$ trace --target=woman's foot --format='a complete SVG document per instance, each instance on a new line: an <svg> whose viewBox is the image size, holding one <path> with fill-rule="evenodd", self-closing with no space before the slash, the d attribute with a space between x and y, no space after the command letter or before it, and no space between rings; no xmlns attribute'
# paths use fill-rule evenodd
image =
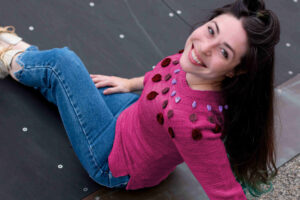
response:
<svg viewBox="0 0 300 200"><path fill-rule="evenodd" d="M6 78L5 77L9 74L16 80L18 80L14 77L13 73L21 69L21 68L15 61L17 55L25 51L30 45L27 43L22 41L22 38L18 36L14 33L16 29L12 26L7 26L5 27L0 27L0 79Z"/></svg>

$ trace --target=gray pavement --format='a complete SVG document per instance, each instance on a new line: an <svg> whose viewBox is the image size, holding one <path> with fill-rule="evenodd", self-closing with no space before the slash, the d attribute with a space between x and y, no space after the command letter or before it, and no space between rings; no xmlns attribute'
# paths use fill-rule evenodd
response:
<svg viewBox="0 0 300 200"><path fill-rule="evenodd" d="M273 182L273 191L270 192L263 195L259 198L251 198L249 197L248 199L269 200L300 200L300 154L299 154L293 158L289 161L284 164L280 167L279 166L278 174L275 178Z"/></svg>

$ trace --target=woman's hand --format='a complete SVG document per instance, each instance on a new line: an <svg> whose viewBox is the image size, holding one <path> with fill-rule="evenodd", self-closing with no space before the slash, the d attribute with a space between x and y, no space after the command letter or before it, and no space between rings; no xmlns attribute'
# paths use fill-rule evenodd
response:
<svg viewBox="0 0 300 200"><path fill-rule="evenodd" d="M95 84L96 87L98 88L108 86L113 86L103 91L103 94L108 95L106 94L118 93L122 93L131 92L130 84L130 80L126 78L124 78L113 76L108 76L97 74L90 74L90 76Z"/></svg>

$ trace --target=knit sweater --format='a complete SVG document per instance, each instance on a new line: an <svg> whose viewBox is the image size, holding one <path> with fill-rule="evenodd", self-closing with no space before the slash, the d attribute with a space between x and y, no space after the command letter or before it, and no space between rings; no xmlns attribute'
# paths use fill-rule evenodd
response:
<svg viewBox="0 0 300 200"><path fill-rule="evenodd" d="M221 138L222 131L224 126L224 109L230 109L224 103L221 91L203 91L191 89L186 80L186 72L182 70L179 61L182 54L178 53L165 58L156 65L154 69L145 73L143 84L144 88L138 100L120 113L116 123L115 137L112 149L108 159L109 167L114 177L129 175L131 176L125 190L131 190L154 186L166 179L171 172L173 172L178 164L185 162L208 196L212 200L218 199L227 200L241 200L246 198L241 185L237 182L231 169L224 144Z"/></svg>

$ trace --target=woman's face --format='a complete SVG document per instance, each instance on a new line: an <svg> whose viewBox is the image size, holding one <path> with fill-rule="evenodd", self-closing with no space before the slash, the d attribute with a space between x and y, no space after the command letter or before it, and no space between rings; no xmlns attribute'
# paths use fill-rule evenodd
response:
<svg viewBox="0 0 300 200"><path fill-rule="evenodd" d="M216 84L221 81L227 76L233 75L232 74L234 67L238 65L242 56L247 52L247 36L245 30L243 29L241 20L240 20L229 14L222 14L201 26L191 33L186 42L184 50L180 60L181 67L191 78L190 82L193 84L211 83ZM207 66L205 67L200 64L202 61Z"/></svg>

